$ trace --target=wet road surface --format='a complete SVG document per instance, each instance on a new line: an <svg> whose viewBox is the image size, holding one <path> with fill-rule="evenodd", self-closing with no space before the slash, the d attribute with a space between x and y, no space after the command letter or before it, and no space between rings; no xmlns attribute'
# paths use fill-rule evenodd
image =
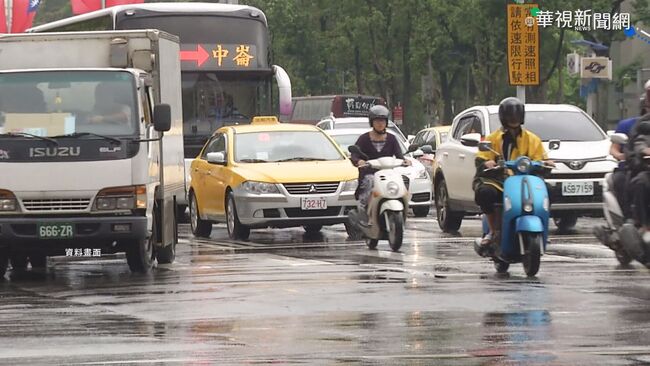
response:
<svg viewBox="0 0 650 366"><path fill-rule="evenodd" d="M47 274L29 273L0 282L0 363L9 365L56 364L258 364L465 365L638 365L650 363L650 272L637 263L623 269L608 249L599 245L590 234L591 226L601 223L596 219L581 219L575 232L564 235L553 234L537 278L527 279L520 264L511 265L509 275L497 275L490 261L474 255L471 241L480 231L479 220L465 220L459 236L441 234L431 216L425 219L410 218L401 253L390 253L387 242L381 242L377 251L367 250L363 242L348 241L342 225L325 228L320 236L307 237L301 229L255 230L248 242L228 241L224 225L215 225L211 239L193 239L188 226L182 224L176 264L159 266L151 275L131 275L122 254L97 258L58 258L51 260Z"/></svg>

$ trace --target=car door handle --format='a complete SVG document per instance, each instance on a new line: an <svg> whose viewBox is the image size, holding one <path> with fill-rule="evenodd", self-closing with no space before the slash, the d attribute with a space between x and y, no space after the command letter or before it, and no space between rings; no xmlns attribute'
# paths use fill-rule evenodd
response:
<svg viewBox="0 0 650 366"><path fill-rule="evenodd" d="M460 154L458 155L460 159L465 159L465 154Z"/></svg>

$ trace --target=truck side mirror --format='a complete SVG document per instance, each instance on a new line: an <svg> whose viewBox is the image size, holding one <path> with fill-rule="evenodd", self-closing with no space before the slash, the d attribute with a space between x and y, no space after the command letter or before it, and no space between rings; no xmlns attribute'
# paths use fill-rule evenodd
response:
<svg viewBox="0 0 650 366"><path fill-rule="evenodd" d="M170 130L171 126L171 109L169 104L159 104L154 106L153 117L154 129L159 132L165 132Z"/></svg>

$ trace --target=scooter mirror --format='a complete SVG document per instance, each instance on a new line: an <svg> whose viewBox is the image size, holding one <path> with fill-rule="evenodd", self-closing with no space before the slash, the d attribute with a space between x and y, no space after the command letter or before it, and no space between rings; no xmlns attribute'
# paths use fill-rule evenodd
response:
<svg viewBox="0 0 650 366"><path fill-rule="evenodd" d="M478 147L479 151L484 151L482 152L491 151L492 149L491 142L489 141L483 141L478 143Z"/></svg>
<svg viewBox="0 0 650 366"><path fill-rule="evenodd" d="M610 136L610 138L611 142L615 144L623 145L627 143L628 141L628 137L626 134L622 133L615 133Z"/></svg>
<svg viewBox="0 0 650 366"><path fill-rule="evenodd" d="M473 147L474 147L478 146L481 139L481 135L478 133L470 133L461 136L461 143L466 146Z"/></svg>
<svg viewBox="0 0 650 366"><path fill-rule="evenodd" d="M348 145L348 150L351 154L355 154L361 157L362 159L367 160L367 155L362 152L360 148L356 145L350 145L349 147Z"/></svg>

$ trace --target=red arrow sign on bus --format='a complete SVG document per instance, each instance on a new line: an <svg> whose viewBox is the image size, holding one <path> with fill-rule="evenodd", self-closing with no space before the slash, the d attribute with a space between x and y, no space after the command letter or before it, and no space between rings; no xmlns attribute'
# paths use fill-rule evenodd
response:
<svg viewBox="0 0 650 366"><path fill-rule="evenodd" d="M197 45L197 51L180 51L180 61L195 61L197 64L197 66L201 66L209 57L208 53L201 45Z"/></svg>

